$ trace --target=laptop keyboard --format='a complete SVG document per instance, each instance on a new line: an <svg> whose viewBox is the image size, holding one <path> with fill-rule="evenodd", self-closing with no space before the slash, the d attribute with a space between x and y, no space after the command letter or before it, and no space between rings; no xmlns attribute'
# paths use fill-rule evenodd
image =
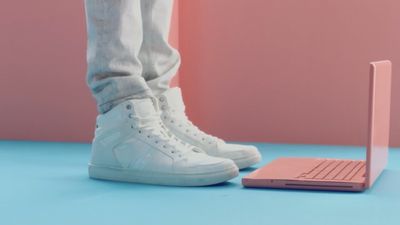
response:
<svg viewBox="0 0 400 225"><path fill-rule="evenodd" d="M301 174L298 178L308 179L329 180L350 180L358 178L365 176L366 166L365 161L357 160L342 160L326 159L322 159L316 166L307 172Z"/></svg>

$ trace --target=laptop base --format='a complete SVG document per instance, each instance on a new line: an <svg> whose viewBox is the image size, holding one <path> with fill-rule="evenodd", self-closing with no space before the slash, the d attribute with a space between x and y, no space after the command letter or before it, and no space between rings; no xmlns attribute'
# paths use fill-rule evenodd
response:
<svg viewBox="0 0 400 225"><path fill-rule="evenodd" d="M313 158L278 158L266 166L254 171L242 179L242 182L245 187L266 188L302 189L315 190L353 191L362 191L366 189L365 172L366 166L365 161L361 160L335 159Z"/></svg>

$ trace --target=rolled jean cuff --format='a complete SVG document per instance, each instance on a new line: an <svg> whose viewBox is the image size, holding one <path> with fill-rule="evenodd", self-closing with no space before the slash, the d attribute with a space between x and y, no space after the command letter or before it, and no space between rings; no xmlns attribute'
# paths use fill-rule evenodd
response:
<svg viewBox="0 0 400 225"><path fill-rule="evenodd" d="M100 113L103 114L107 112L113 108L117 105L127 100L132 99L136 99L153 97L154 96L150 93L152 92L148 90L149 91L144 91L143 93L139 93L134 95L130 95L116 99L112 101L104 103L98 106L97 108Z"/></svg>
<svg viewBox="0 0 400 225"><path fill-rule="evenodd" d="M153 95L152 91L147 85L146 81L142 77L136 76L127 76L125 77L113 77L102 82L104 86L100 91L96 92L96 88L92 89L93 93L97 103L97 108L100 113L105 113L112 109L115 106L125 101L130 99L134 99L152 97Z"/></svg>

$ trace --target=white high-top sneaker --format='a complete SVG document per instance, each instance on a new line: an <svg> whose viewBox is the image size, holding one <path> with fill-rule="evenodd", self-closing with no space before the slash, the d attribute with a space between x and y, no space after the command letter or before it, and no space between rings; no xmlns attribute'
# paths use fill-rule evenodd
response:
<svg viewBox="0 0 400 225"><path fill-rule="evenodd" d="M245 168L257 163L261 160L261 156L256 147L249 145L229 144L218 138L211 135L207 134L194 125L192 123L187 117L185 113L185 105L184 105L180 88L174 88L169 89L158 96L159 105L160 105L162 113L161 118L168 129L180 139L194 146L201 148L208 154L212 156L227 158L233 160L240 169Z"/></svg>
<svg viewBox="0 0 400 225"><path fill-rule="evenodd" d="M210 185L226 181L238 175L238 169L232 160L209 156L196 147L183 143L165 128L160 118L160 114L157 110L156 100L151 98L124 101L108 112L97 117L95 136L92 146L92 156L89 165L89 176L92 178L141 183L182 186L199 186Z"/></svg>

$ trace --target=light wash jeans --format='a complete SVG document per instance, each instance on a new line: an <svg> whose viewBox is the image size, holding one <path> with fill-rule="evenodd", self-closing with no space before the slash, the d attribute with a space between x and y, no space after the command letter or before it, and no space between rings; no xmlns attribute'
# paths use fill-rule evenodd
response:
<svg viewBox="0 0 400 225"><path fill-rule="evenodd" d="M173 0L85 0L87 31L88 38L87 55L88 68L87 75L87 82L96 100L99 112L103 114L116 105L128 99L137 98L143 98L159 94L169 87L169 82L176 73L180 64L180 57L178 52L168 44L168 39L172 12Z"/></svg>

